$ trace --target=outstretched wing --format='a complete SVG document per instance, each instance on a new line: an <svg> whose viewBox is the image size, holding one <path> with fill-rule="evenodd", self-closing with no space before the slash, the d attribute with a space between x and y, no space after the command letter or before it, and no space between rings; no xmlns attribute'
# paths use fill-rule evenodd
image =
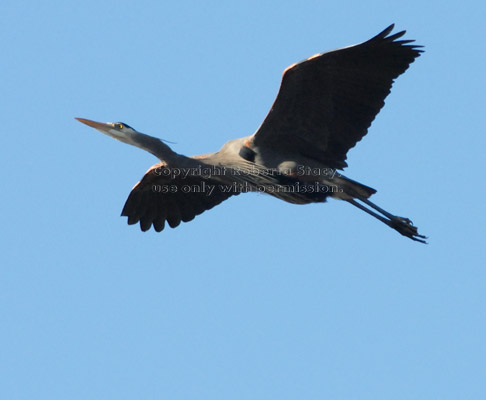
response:
<svg viewBox="0 0 486 400"><path fill-rule="evenodd" d="M163 231L166 221L171 228L175 228L182 222L190 221L203 212L214 207L238 192L232 191L230 187L222 185L218 182L202 176L189 175L185 176L179 175L174 176L173 172L163 164L159 163L150 168L141 181L136 184L129 195L121 214L128 217L128 225L139 223L142 231L148 231L152 225L157 232Z"/></svg>
<svg viewBox="0 0 486 400"><path fill-rule="evenodd" d="M259 147L270 147L282 152L299 153L304 156L317 160L331 167L340 168L346 167L346 153L364 136L375 117L384 105L384 100L389 93L395 78L402 74L422 51L415 45L409 45L414 40L396 40L405 35L405 30L389 36L394 26L393 24L372 39L360 44L316 55L289 67L284 72L280 89L272 108L261 126L252 138L252 145Z"/></svg>

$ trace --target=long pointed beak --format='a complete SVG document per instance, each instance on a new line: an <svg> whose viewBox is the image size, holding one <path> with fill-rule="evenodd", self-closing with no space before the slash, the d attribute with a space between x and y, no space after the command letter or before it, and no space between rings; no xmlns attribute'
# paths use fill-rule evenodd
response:
<svg viewBox="0 0 486 400"><path fill-rule="evenodd" d="M81 118L74 118L77 120L89 126L102 131L105 132L114 127L109 123L103 123Z"/></svg>

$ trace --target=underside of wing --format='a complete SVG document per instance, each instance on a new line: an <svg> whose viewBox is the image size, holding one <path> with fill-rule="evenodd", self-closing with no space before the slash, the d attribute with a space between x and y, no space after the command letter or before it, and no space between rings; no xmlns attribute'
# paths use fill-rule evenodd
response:
<svg viewBox="0 0 486 400"><path fill-rule="evenodd" d="M390 92L394 80L403 73L421 52L418 46L410 44L413 40L397 40L406 33L403 31L389 35L395 25L391 25L381 33L364 43L316 55L290 67L285 70L278 95L268 115L252 139L252 144L256 147L269 147L283 153L299 154L316 160L334 168L346 168L346 153L364 136L375 117L384 105L384 100Z"/></svg>
<svg viewBox="0 0 486 400"><path fill-rule="evenodd" d="M128 217L128 225L139 223L142 231L148 231L152 225L157 232L163 231L166 221L171 228L175 228L182 222L190 221L203 212L212 208L232 196L238 194L227 186L222 185L218 182L199 175L176 175L161 162L150 168L141 181L136 184L129 196L120 215Z"/></svg>

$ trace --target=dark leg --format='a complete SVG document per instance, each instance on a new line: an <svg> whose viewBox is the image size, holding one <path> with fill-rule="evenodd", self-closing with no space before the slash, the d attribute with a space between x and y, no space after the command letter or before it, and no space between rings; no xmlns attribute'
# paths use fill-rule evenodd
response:
<svg viewBox="0 0 486 400"><path fill-rule="evenodd" d="M422 243L426 243L426 236L418 234L418 230L417 229L408 218L399 217L391 214L379 207L365 198L362 198L361 201L374 209L383 215L382 216L369 209L355 200L346 200L351 204L360 209L371 215L379 220L397 231L401 234L411 239Z"/></svg>

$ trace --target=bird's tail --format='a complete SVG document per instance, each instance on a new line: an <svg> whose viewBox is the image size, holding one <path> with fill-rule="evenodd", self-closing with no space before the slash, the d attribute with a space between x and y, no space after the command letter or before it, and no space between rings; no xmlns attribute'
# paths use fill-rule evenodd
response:
<svg viewBox="0 0 486 400"><path fill-rule="evenodd" d="M342 175L332 177L332 186L336 187L335 192L334 190L332 196L339 199L346 200L357 198L361 199L363 198L368 199L372 195L376 193L376 190L370 187L348 178Z"/></svg>

